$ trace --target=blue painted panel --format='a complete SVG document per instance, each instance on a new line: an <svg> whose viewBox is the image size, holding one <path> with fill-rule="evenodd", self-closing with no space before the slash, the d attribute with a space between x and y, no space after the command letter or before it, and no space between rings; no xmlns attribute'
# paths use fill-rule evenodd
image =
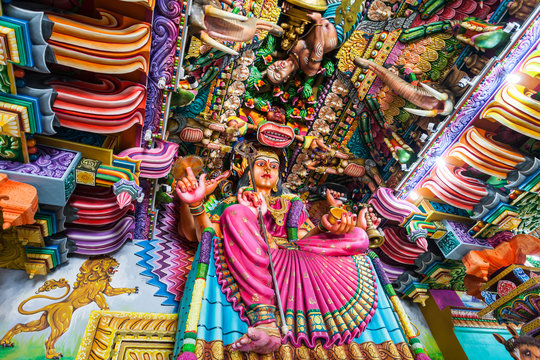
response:
<svg viewBox="0 0 540 360"><path fill-rule="evenodd" d="M506 350L504 346L495 340L493 333L497 333L506 338L512 337L509 332L505 330L493 329L475 328L455 327L454 330L456 336L467 356L471 360L482 360L486 359L493 360L512 360L512 358Z"/></svg>

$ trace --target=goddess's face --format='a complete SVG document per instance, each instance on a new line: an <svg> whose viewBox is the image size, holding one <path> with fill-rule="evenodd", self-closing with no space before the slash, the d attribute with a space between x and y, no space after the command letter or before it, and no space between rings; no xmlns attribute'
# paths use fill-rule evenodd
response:
<svg viewBox="0 0 540 360"><path fill-rule="evenodd" d="M255 179L255 183L258 189L265 190L271 190L277 185L279 178L279 161L273 158L268 157L264 156L260 156L255 159L253 169L253 174Z"/></svg>
<svg viewBox="0 0 540 360"><path fill-rule="evenodd" d="M287 59L285 60L279 60L270 65L267 69L267 76L269 80L272 84L279 84L283 83L288 80L290 75L294 70L293 62Z"/></svg>

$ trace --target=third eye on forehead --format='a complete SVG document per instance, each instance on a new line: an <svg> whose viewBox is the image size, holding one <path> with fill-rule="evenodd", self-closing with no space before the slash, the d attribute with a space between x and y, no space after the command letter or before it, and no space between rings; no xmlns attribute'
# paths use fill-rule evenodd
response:
<svg viewBox="0 0 540 360"><path fill-rule="evenodd" d="M276 159L264 157L260 157L256 159L256 162L264 162L264 163L269 165L274 164L279 165L279 163Z"/></svg>

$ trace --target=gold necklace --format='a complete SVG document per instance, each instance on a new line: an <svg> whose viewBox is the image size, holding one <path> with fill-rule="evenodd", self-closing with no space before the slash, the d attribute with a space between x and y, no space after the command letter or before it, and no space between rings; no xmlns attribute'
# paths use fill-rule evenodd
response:
<svg viewBox="0 0 540 360"><path fill-rule="evenodd" d="M283 226L284 224L284 219L286 212L287 214L288 207L287 209L286 199L281 197L277 198L273 198L270 196L265 196L265 198L267 205L268 210L274 219L276 224L279 226ZM274 204L275 204L278 199L280 203L280 207L279 209L275 209L270 206Z"/></svg>

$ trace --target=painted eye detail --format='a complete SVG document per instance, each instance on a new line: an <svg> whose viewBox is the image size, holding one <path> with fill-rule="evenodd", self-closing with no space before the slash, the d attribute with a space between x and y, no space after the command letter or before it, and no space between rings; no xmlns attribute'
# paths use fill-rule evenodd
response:
<svg viewBox="0 0 540 360"><path fill-rule="evenodd" d="M272 169L277 169L278 167L278 165L274 163L272 163L271 166Z"/></svg>
<svg viewBox="0 0 540 360"><path fill-rule="evenodd" d="M265 163L266 162L260 161L259 161L255 164L260 167L264 167Z"/></svg>

